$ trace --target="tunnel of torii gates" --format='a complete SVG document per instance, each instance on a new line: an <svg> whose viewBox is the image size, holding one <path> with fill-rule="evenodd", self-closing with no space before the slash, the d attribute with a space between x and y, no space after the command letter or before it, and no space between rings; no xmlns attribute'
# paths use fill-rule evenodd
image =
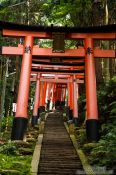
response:
<svg viewBox="0 0 116 175"><path fill-rule="evenodd" d="M95 69L94 58L115 58L116 55L115 48L107 50L102 49L99 47L95 47L94 40L116 40L116 24L103 26L81 28L73 27L61 27L50 25L52 26L32 26L17 24L6 22L0 21L0 27L3 37L11 37L18 38L20 42L15 46L1 46L1 54L7 56L22 56L22 62L19 85L16 114L14 118L11 136L11 140L22 140L26 131L28 120L28 103L29 95L30 81L36 81L35 100L32 119L32 125L36 124L38 116L38 112L41 107L45 106L45 99L47 98L48 104L50 100L57 105L60 103L63 105L66 98L66 89L68 92L68 105L73 113L73 119L75 123L78 123L78 106L77 102L78 96L78 87L79 83L85 83L86 91L86 129L87 137L89 141L97 141L99 138L99 129L98 108L97 104L96 83L96 78ZM53 39L53 44L52 48L43 48L40 46L34 44L34 39ZM73 49L65 49L65 40L70 40L83 41L83 45L76 47ZM24 43L19 39L23 38Z"/></svg>

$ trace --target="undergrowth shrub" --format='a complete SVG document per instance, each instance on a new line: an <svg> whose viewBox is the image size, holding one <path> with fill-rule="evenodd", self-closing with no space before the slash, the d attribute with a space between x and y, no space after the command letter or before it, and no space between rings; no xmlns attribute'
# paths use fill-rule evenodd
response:
<svg viewBox="0 0 116 175"><path fill-rule="evenodd" d="M18 155L19 153L15 144L11 142L9 142L9 143L1 145L0 148L0 153L8 155Z"/></svg>
<svg viewBox="0 0 116 175"><path fill-rule="evenodd" d="M3 117L2 119L1 130L2 132L7 128L5 127L11 128L12 126L13 120L13 116L7 116L9 117Z"/></svg>
<svg viewBox="0 0 116 175"><path fill-rule="evenodd" d="M100 126L101 124L100 130L100 134L101 136L99 141L97 142L99 143L88 143L86 139L86 133L84 130L83 133L81 128L77 131L76 135L78 142L80 146L88 157L89 160L92 165L99 166L105 166L106 168L115 169L116 161L116 75L107 85L103 84L97 93L98 95L98 106L99 112ZM81 110L82 110L83 107L83 112L85 108L84 99L84 94L83 96L80 100L80 102ZM82 113L80 110L80 114L82 114Z"/></svg>

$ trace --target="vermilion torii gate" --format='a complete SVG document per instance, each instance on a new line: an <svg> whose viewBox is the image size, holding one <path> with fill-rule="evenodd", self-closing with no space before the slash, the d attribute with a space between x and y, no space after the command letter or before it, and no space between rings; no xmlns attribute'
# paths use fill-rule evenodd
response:
<svg viewBox="0 0 116 175"><path fill-rule="evenodd" d="M50 74L46 74L46 78L44 77L39 79L40 82L54 83L56 84L56 88L53 95L57 97L54 97L55 106L65 105L66 91L69 83L72 87L73 89L73 80L70 79L72 79L69 74L68 76L61 74L59 78L58 72L54 77L52 75L50 78ZM70 86L68 90L69 94L70 95L67 95L71 97L71 98L68 97L69 101L68 106L70 106L74 112L74 119L77 124L77 122L76 121L78 117L77 110L74 109L77 109L77 95L75 94L73 99L73 93L70 90ZM38 68L41 66L41 68L45 67L45 70L49 71L49 67L51 70L51 67L53 68L53 66L51 65L47 65L47 64L43 66L42 64L37 64L37 61L36 64L32 64L33 69L32 70L37 73ZM34 112L34 114L32 118L32 125L36 124L37 122L38 110L36 106L34 104L34 111L36 111L36 116ZM75 75L76 84L77 83L84 83L84 80L79 80L79 78L83 79L84 77L84 73L79 73L81 74ZM56 65L54 62L54 69L62 68L62 69L67 71L70 70L71 66L64 66ZM84 66L77 66L74 64L76 66L73 66L73 70L84 70ZM35 104L39 103L38 102L38 91L37 94L35 98ZM45 99L45 97L42 93L45 94L44 91L41 92L41 97L44 99ZM31 81L36 81L36 78L38 82L38 78L37 77L35 78L31 78ZM66 87L62 87L62 84L66 84L67 85ZM50 101L50 97L48 97L48 104ZM75 104L73 107L72 102L75 101L74 104ZM44 107L45 105L45 100L42 101L44 101ZM76 93L76 90L73 91ZM50 90L51 92L51 87ZM71 94L69 93L71 92ZM60 69L59 70L60 72ZM74 83L75 85L75 82ZM41 100L40 101L41 103ZM53 104L53 101L52 102ZM40 103L39 104L40 106Z"/></svg>
<svg viewBox="0 0 116 175"><path fill-rule="evenodd" d="M36 89L35 98L33 114L32 120L32 124L33 126L37 124L37 121L39 114L40 100L41 102L40 98L43 98L44 104L43 104L45 107L45 97L47 96L48 107L49 109L50 98L52 97L54 89L53 83L57 84L56 85L55 93L53 94L56 94L56 98L54 99L55 101L55 105L57 106L61 105L61 106L65 105L66 92L67 86L73 84L73 79L72 81L70 78L70 75L66 77L66 75L59 75L51 76L50 78L50 74L44 74L47 76L43 77L40 77L40 73L36 74L32 74L31 81L36 81ZM78 115L77 104L77 96L76 92L78 89L78 85L75 91L74 89L75 94L73 99L72 94L70 90L71 89L68 89L69 95L67 95L72 97L72 99L71 100L68 96L68 105L70 108L72 107L72 111L74 108L74 119L77 119ZM42 82L47 82L47 95L43 90L40 97L40 83ZM76 79L77 78L83 78L83 75L75 75L75 78L76 80L74 83L79 84L82 83L84 83L84 80L82 80ZM74 101L75 106L72 106L71 107L71 102ZM45 87L41 88L44 89L44 88ZM51 93L52 90L52 95ZM43 96L42 94L43 92ZM53 101L52 102L53 104Z"/></svg>
<svg viewBox="0 0 116 175"><path fill-rule="evenodd" d="M44 57L51 58L55 57L58 58L63 58L63 60L70 58L73 64L73 58L85 58L85 75L86 93L87 113L86 128L88 140L93 141L98 140L99 136L98 128L99 124L98 115L97 99L96 90L96 78L95 71L94 58L115 58L115 50L105 50L98 48L94 47L94 39L101 40L116 40L116 24L112 25L96 27L81 28L71 27L56 27L52 26L48 27L44 26L29 26L10 23L0 21L0 27L2 31L2 36L13 37L24 37L24 45L19 44L17 47L13 47L9 46L10 47L3 46L1 51L3 55L19 55L23 56L22 63L20 79L18 95L17 104L17 109L13 124L11 140L18 140L23 139L24 134L27 126L28 119L28 115L27 111L29 94L30 80L31 70L42 73L44 72L59 73L66 73L72 77L74 84L74 89L76 89L75 76L74 74L84 73L84 70L73 70L73 65L71 70L53 69L39 69L35 70L32 66L32 60L35 56L38 57L38 60ZM63 48L53 49L58 46L56 42L56 46L53 41L54 48L41 48L38 46L34 45L34 38L45 39L51 39L59 41L59 38L61 38L61 44L66 40L83 40L84 45L83 47L79 47L75 49L61 49ZM65 63L60 63L61 65ZM71 90L71 85L70 88Z"/></svg>

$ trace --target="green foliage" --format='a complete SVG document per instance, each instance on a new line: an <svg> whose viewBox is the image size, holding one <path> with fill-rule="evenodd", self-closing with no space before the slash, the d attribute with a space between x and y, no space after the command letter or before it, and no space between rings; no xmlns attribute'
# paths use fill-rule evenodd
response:
<svg viewBox="0 0 116 175"><path fill-rule="evenodd" d="M98 144L99 143L93 143L95 142L91 143L87 143L83 145L83 150L88 154L90 154L91 151L94 147L95 149Z"/></svg>
<svg viewBox="0 0 116 175"><path fill-rule="evenodd" d="M31 156L19 156L21 157L17 156L11 156L13 155L8 156L3 154L0 154L0 173L5 172L2 170L16 170L20 172L19 174L22 175L28 175L26 174L30 175L31 158Z"/></svg>
<svg viewBox="0 0 116 175"><path fill-rule="evenodd" d="M63 113L63 121L66 122L68 121L68 117L67 117L66 113Z"/></svg>
<svg viewBox="0 0 116 175"><path fill-rule="evenodd" d="M0 146L0 174L14 175L31 175L30 171L31 165L31 163L33 152L35 145L36 139L38 135L38 129L36 128L29 128L28 130L27 137L28 135L27 142L22 141L18 141L8 142L5 143ZM10 135L10 132L9 133Z"/></svg>
<svg viewBox="0 0 116 175"><path fill-rule="evenodd" d="M76 135L78 142L80 146L84 151L87 156L88 154L88 158L90 162L90 163L96 166L104 166L107 168L113 169L115 168L114 165L116 165L116 121L116 76L112 78L112 79L109 83L105 85L105 84L102 85L98 92L98 96L99 114L101 126L101 130L100 131L101 137L98 143L87 143L86 137L86 133L81 128L77 131ZM80 98L79 103L80 107L84 108L83 101L84 101L85 103L84 96Z"/></svg>
<svg viewBox="0 0 116 175"><path fill-rule="evenodd" d="M106 84L103 84L98 92L98 104L99 112L99 116L101 120L101 122L103 122L109 119L108 118L108 117L113 115L116 116L116 76L114 76L110 82L105 85Z"/></svg>
<svg viewBox="0 0 116 175"><path fill-rule="evenodd" d="M45 112L41 112L40 115L41 121L44 121L45 119L45 115L46 113Z"/></svg>
<svg viewBox="0 0 116 175"><path fill-rule="evenodd" d="M2 126L1 130L4 131L6 127L7 124L7 127L11 128L12 126L13 120L13 116L8 116L10 117L3 117L2 120Z"/></svg>
<svg viewBox="0 0 116 175"><path fill-rule="evenodd" d="M84 127L82 127L78 128L75 132L75 134L77 141L78 142L80 147L82 147L83 144L87 142L86 133L86 131Z"/></svg>
<svg viewBox="0 0 116 175"><path fill-rule="evenodd" d="M99 143L96 147L92 149L90 154L89 159L92 165L93 164L97 164L101 166L106 166L111 168L114 167L115 163L116 165L116 145L115 147L116 139L116 134L114 135L111 131L108 135L107 133L106 136L104 138L100 139Z"/></svg>
<svg viewBox="0 0 116 175"><path fill-rule="evenodd" d="M0 154L3 153L1 154L12 155L18 155L19 153L15 144L11 142L8 143L1 146L0 147Z"/></svg>
<svg viewBox="0 0 116 175"><path fill-rule="evenodd" d="M85 119L86 107L86 99L85 94L84 94L80 96L78 102L79 115L79 119L80 123L83 123Z"/></svg>
<svg viewBox="0 0 116 175"><path fill-rule="evenodd" d="M10 174L10 172L11 170L11 174L15 174L12 172L16 172L13 170L16 170L20 172L20 175L24 175L24 174L26 175L26 172L28 175L30 171L31 157L32 156L29 156L25 155L27 156L20 155L19 157L19 148L18 148L16 143L10 142L9 142L5 144L0 146L0 173ZM9 173L5 173L7 170ZM17 175L17 172L16 173Z"/></svg>

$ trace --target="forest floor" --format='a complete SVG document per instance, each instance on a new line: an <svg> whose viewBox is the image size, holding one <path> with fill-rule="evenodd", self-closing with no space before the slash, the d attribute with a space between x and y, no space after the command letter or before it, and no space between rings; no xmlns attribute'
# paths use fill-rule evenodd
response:
<svg viewBox="0 0 116 175"><path fill-rule="evenodd" d="M3 175L30 175L30 171L32 158L35 146L39 132L39 127L37 126L33 128L32 127L28 127L26 138L26 142L24 141L10 141L11 129L12 128L6 128L8 129L4 132L3 133L2 138L0 141L0 174Z"/></svg>

